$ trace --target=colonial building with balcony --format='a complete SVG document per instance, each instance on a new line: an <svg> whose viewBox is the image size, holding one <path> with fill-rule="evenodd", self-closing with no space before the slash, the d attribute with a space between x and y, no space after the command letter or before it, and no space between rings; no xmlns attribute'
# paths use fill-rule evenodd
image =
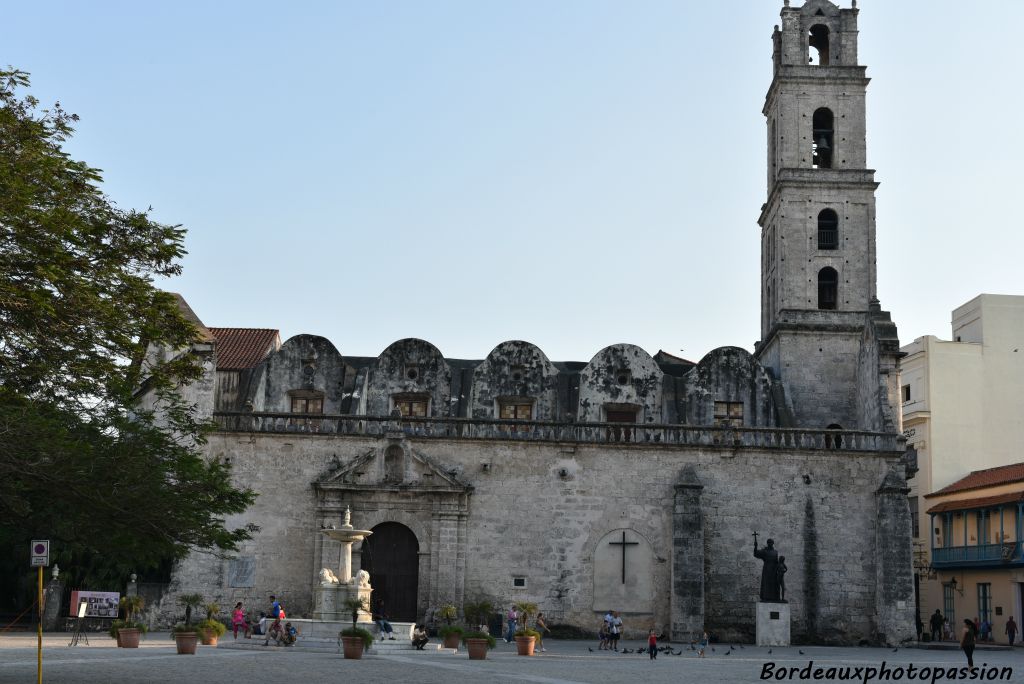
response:
<svg viewBox="0 0 1024 684"><path fill-rule="evenodd" d="M762 564L752 552L770 537L787 564L786 585L794 640L803 643L900 643L915 636L911 530L899 418L898 338L876 292L874 171L866 166L866 68L857 60L858 10L816 0L792 8L787 0L772 36L773 76L764 104L768 157L766 201L760 209L762 337L752 351L724 346L693 362L623 343L603 347L588 361L552 361L535 344L503 341L478 360L453 359L420 338L398 340L375 356L350 355L322 336L300 334L280 344L275 329L208 328L182 303L203 335L191 351L203 358L207 376L183 391L218 427L205 446L209 457L230 464L235 482L260 494L255 504L228 525L256 524L260 531L231 559L195 553L179 563L159 611L170 620L178 594L199 591L223 605L261 605L271 593L285 601L289 616L310 615L320 569L338 567L340 545L322 533L350 510L353 524L374 533L353 552L352 567L367 570L375 593L395 619L424 621L445 603L534 601L552 622L592 631L608 609L621 611L630 637L655 629L689 641L706 629L723 640L753 641Z"/></svg>
<svg viewBox="0 0 1024 684"><path fill-rule="evenodd" d="M995 640L1006 643L1005 623L1012 615L1018 621L1024 613L1024 555L1022 547L1024 516L1024 462L976 471L936 492L926 495L931 543L931 564L943 592L942 613L954 626L964 618L986 620L993 623Z"/></svg>
<svg viewBox="0 0 1024 684"><path fill-rule="evenodd" d="M947 531L941 543L935 541L935 525L929 525L929 510L936 504L928 496L945 491L974 471L994 471L1020 460L1020 444L1024 442L1024 401L1019 390L1024 384L1024 296L981 294L951 311L951 339L943 340L931 335L923 336L902 347L900 400L902 407L904 435L917 460L918 472L909 482L911 510L914 517L915 573L920 615L924 622L937 609L944 612L953 598L949 586L950 575L937 575L935 571L956 552L946 551L947 543L955 547L961 546L963 527L949 535L963 511L950 509L950 516L938 515L939 527ZM1013 536L1015 528L1005 529L1010 514L1007 509L1003 514L1004 529L998 533ZM932 555L934 546L942 560Z"/></svg>

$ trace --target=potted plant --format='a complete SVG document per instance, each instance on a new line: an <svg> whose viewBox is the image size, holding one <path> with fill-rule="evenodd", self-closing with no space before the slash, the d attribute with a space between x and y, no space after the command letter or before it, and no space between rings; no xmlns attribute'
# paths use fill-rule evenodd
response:
<svg viewBox="0 0 1024 684"><path fill-rule="evenodd" d="M342 604L346 610L351 611L352 617L352 627L343 630L338 634L343 646L343 656L347 659L361 659L364 649L368 649L373 644L373 635L368 631L356 626L360 610L366 610L365 601L356 597L348 597Z"/></svg>
<svg viewBox="0 0 1024 684"><path fill-rule="evenodd" d="M468 625L473 629L484 632L488 632L488 623L494 611L494 606L492 602L482 598L480 601L464 603L463 610L463 614Z"/></svg>
<svg viewBox="0 0 1024 684"><path fill-rule="evenodd" d="M144 623L137 621L137 615L144 605L143 596L123 596L119 602L119 607L124 611L125 619L112 621L109 631L110 635L116 639L118 647L125 648L138 648L141 634L145 633L147 627Z"/></svg>
<svg viewBox="0 0 1024 684"><path fill-rule="evenodd" d="M538 606L534 603L524 601L516 604L522 623L522 627L516 631L514 637L516 641L518 655L533 656L536 642L540 637L540 634L527 626L529 621L530 616L534 614L538 610Z"/></svg>
<svg viewBox="0 0 1024 684"><path fill-rule="evenodd" d="M439 630L439 635L443 640L443 644L445 648L453 648L457 649L464 630L460 627L452 625L452 621L457 617L457 608L451 603L442 605L438 611L437 616L445 621L446 625Z"/></svg>
<svg viewBox="0 0 1024 684"><path fill-rule="evenodd" d="M467 648L469 659L481 660L486 658L487 651L495 647L496 639L492 636L484 632L475 631L464 635L463 640Z"/></svg>
<svg viewBox="0 0 1024 684"><path fill-rule="evenodd" d="M193 609L203 604L203 597L199 594L184 594L178 597L178 603L185 608L185 620L184 624L187 626L191 626L191 618Z"/></svg>
<svg viewBox="0 0 1024 684"><path fill-rule="evenodd" d="M195 654L197 649L198 641L198 635L194 628L190 625L180 623L171 628L171 636L176 642L177 654Z"/></svg>
<svg viewBox="0 0 1024 684"><path fill-rule="evenodd" d="M207 645L216 646L218 642L219 637L225 633L227 628L220 620L216 619L220 611L219 604L212 602L205 605L206 613L206 618L197 624L197 630L202 644Z"/></svg>

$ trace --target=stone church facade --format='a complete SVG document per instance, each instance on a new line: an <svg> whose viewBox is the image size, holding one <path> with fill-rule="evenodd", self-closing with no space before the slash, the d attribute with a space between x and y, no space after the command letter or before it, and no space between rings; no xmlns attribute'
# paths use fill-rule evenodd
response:
<svg viewBox="0 0 1024 684"><path fill-rule="evenodd" d="M170 620L177 594L199 592L223 605L263 606L269 593L283 597L291 616L311 615L319 570L338 567L340 548L318 530L338 524L349 507L354 526L375 532L354 554L353 567L368 569L375 592L396 619L422 620L441 605L489 598L500 606L527 599L538 604L552 622L595 631L604 612L619 609L631 637L654 628L686 641L705 628L725 640L752 641L761 562L753 558L753 532L774 540L789 569L786 579L795 642L898 642L915 634L910 520L898 413L898 343L895 327L876 299L874 173L865 166L865 68L857 63L857 8L842 9L825 0L790 7L787 1L773 36L774 75L764 106L768 135L768 194L762 210L762 337L753 354L736 347L717 348L695 363L624 343L603 348L588 362L554 362L528 341L503 341L482 360L451 360L423 339L400 339L376 357L350 357L321 336L299 334L281 344L274 330L205 328L191 352L204 357L206 378L184 390L218 425L207 446L209 457L230 462L236 482L260 493L255 505L228 525L256 523L261 530L231 559L196 553L179 564L159 610Z"/></svg>

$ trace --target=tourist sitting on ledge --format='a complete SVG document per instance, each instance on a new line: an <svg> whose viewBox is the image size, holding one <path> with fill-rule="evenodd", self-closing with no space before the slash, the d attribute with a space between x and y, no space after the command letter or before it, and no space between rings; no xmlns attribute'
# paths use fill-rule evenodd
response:
<svg viewBox="0 0 1024 684"><path fill-rule="evenodd" d="M387 616L384 610L384 606L383 601L378 602L377 611L373 616L374 621L376 622L380 629L381 638L383 641L386 637L391 640L395 640L393 633L393 627L387 619Z"/></svg>
<svg viewBox="0 0 1024 684"><path fill-rule="evenodd" d="M428 643L429 639L427 635L425 627L421 624L417 624L413 632L412 645L418 650L424 650L424 646Z"/></svg>

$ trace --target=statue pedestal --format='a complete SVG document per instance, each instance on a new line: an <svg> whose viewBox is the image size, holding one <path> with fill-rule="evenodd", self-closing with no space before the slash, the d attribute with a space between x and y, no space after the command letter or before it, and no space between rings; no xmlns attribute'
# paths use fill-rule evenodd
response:
<svg viewBox="0 0 1024 684"><path fill-rule="evenodd" d="M756 645L761 646L789 646L791 642L791 615L789 603L757 602L756 629Z"/></svg>
<svg viewBox="0 0 1024 684"><path fill-rule="evenodd" d="M351 612L344 607L345 600L351 597L359 598L368 609L371 605L370 601L372 588L368 586L361 587L353 583L351 584L341 584L321 585L314 588L314 604L313 619L328 621L346 621L351 622L352 618ZM360 610L358 622L371 622L371 614L364 610Z"/></svg>

